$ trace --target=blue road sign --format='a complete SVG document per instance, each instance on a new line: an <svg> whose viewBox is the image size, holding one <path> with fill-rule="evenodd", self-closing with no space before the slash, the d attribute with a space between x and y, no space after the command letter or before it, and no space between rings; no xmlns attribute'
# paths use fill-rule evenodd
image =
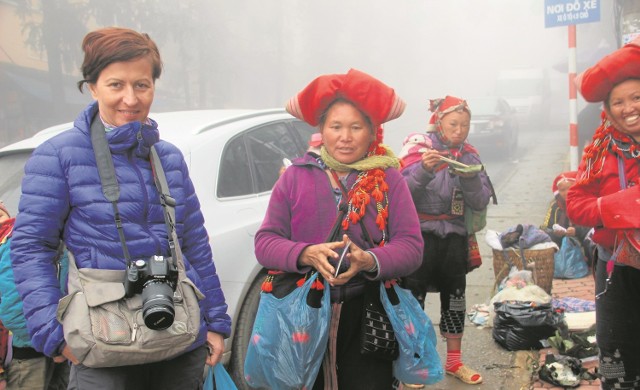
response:
<svg viewBox="0 0 640 390"><path fill-rule="evenodd" d="M545 0L545 28L571 25L574 24L596 22L600 21L600 0Z"/></svg>

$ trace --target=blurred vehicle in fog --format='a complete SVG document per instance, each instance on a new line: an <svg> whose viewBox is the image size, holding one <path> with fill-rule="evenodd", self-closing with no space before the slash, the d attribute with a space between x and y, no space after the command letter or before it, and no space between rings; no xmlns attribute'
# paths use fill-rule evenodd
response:
<svg viewBox="0 0 640 390"><path fill-rule="evenodd" d="M469 133L468 140L472 145L478 149L482 157L501 158L508 158L517 150L519 126L517 116L515 111L506 100L500 97L490 96L485 97L471 97L466 99L471 111L471 127Z"/></svg>
<svg viewBox="0 0 640 390"><path fill-rule="evenodd" d="M551 88L550 87L550 80L546 70L539 68L528 68L524 69L512 69L500 71L496 83L496 90L495 94L504 98L514 109L517 114L520 125L523 129L538 130L547 130L546 128L549 124Z"/></svg>
<svg viewBox="0 0 640 390"><path fill-rule="evenodd" d="M243 375L244 359L258 306L261 283L266 272L255 259L253 238L264 217L272 188L278 178L284 159L290 160L303 155L308 147L308 142L316 129L291 116L282 109L268 110L202 110L149 114L158 123L162 139L175 144L184 154L203 212L217 269L232 319L232 335L226 342L224 360L240 389L245 389ZM0 149L0 172L4 173L0 185L0 197L10 210L17 210L24 165L36 147L50 138L73 127L71 122L43 130L31 137Z"/></svg>

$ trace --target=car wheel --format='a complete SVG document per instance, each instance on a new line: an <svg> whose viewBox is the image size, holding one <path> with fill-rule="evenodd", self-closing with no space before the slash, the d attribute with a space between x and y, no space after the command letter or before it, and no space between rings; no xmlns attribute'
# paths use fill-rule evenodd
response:
<svg viewBox="0 0 640 390"><path fill-rule="evenodd" d="M229 371L232 378L239 390L249 390L251 389L246 383L244 379L244 363L260 299L261 287L265 273L261 272L254 280L247 293L239 313L236 323L232 346Z"/></svg>

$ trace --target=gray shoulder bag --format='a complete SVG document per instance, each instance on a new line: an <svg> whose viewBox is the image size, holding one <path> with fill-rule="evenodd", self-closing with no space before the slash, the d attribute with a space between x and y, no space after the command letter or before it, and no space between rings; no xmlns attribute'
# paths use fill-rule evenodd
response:
<svg viewBox="0 0 640 390"><path fill-rule="evenodd" d="M66 344L82 364L89 367L110 367L143 364L170 359L183 353L193 344L199 333L201 321L199 302L204 296L186 275L182 254L175 228L175 201L170 195L164 172L155 147L151 146L151 162L156 186L159 191L167 228L171 257L153 256L147 259L131 259L127 247L121 220L117 205L119 190L112 159L107 143L103 124L96 114L91 126L91 136L104 195L113 205L114 219L120 237L127 270L110 270L87 268L78 269L73 254L69 252L68 294L60 300L56 316L62 325Z"/></svg>

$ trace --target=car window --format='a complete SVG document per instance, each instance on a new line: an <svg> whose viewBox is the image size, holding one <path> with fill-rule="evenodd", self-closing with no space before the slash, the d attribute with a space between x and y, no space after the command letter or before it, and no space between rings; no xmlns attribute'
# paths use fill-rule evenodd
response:
<svg viewBox="0 0 640 390"><path fill-rule="evenodd" d="M270 123L247 131L230 140L224 148L221 160L217 197L222 198L247 195L270 191L279 177L284 158L291 160L304 154L308 146L308 142L312 134L318 130L302 121L295 120Z"/></svg>
<svg viewBox="0 0 640 390"><path fill-rule="evenodd" d="M18 208L18 204L21 193L21 183L24 172L24 166L31 154L31 151L24 151L22 152L7 154L0 157L0 171L2 174L2 178L0 181L0 200L2 200L12 215L16 215Z"/></svg>
<svg viewBox="0 0 640 390"><path fill-rule="evenodd" d="M283 158L291 159L301 154L295 139L289 131L285 122L277 122L253 129L245 134L246 145L250 155L252 171L256 186L258 192L270 191L280 175L280 170L283 166Z"/></svg>
<svg viewBox="0 0 640 390"><path fill-rule="evenodd" d="M253 193L251 175L247 150L242 136L237 136L229 141L225 147L222 156L219 175L218 174L219 182L217 188L217 196L220 198L247 195Z"/></svg>
<svg viewBox="0 0 640 390"><path fill-rule="evenodd" d="M312 133L318 132L318 129L310 125L305 122L298 120L296 120L291 123L298 134L301 138L304 144L304 150L307 150L309 139L310 141Z"/></svg>

